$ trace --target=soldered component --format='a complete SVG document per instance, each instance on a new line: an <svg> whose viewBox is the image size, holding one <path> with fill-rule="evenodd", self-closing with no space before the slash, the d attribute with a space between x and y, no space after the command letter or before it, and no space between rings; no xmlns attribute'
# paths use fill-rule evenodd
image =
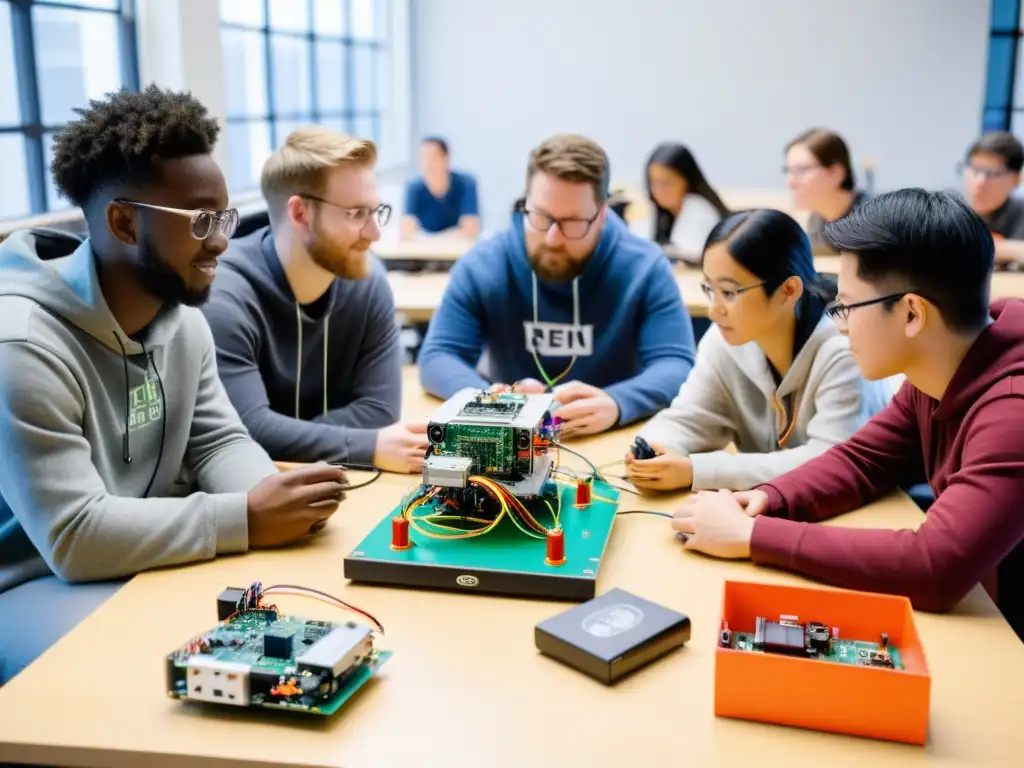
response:
<svg viewBox="0 0 1024 768"><path fill-rule="evenodd" d="M336 627L329 633L317 641L304 652L296 658L296 666L300 671L307 670L315 674L326 674L332 677L337 677L354 665L366 658L372 649L372 631L368 626L351 622Z"/></svg>

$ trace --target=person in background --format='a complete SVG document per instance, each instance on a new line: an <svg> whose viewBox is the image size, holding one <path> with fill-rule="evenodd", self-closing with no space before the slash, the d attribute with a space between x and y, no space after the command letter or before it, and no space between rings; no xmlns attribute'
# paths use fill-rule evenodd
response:
<svg viewBox="0 0 1024 768"><path fill-rule="evenodd" d="M474 239L480 235L480 220L476 181L470 174L451 170L449 150L446 140L436 137L430 137L423 140L420 150L420 167L421 177L410 181L406 186L404 215L401 224L402 239L410 239L419 231L435 234Z"/></svg>
<svg viewBox="0 0 1024 768"><path fill-rule="evenodd" d="M216 341L220 375L230 397L253 437L278 461L303 462L323 461L403 473L420 471L427 444L425 423L398 423L401 406L401 351L394 301L383 265L368 253L390 216L390 207L381 203L374 171L378 150L371 141L346 136L324 126L310 125L294 130L265 163L260 181L271 224L231 244L205 311Z"/></svg>
<svg viewBox="0 0 1024 768"><path fill-rule="evenodd" d="M718 489L745 490L794 468L849 437L887 402L885 388L862 380L846 340L823 311L827 301L835 298L835 285L816 273L807 235L796 221L779 211L762 209L731 214L711 231L703 257L704 291L708 298L713 326L701 339L694 368L669 408L656 415L638 433L660 454L655 458L637 461L630 452L626 457L626 477L639 489ZM725 450L732 444L739 452Z"/></svg>
<svg viewBox="0 0 1024 768"><path fill-rule="evenodd" d="M149 86L139 94L123 90L91 103L54 138L52 170L57 189L83 211L89 237L83 243L69 236L66 254L43 261L41 245L56 240L32 230L17 232L0 244L0 529L0 682L12 677L116 590L124 578L140 571L297 541L322 527L343 495L346 480L341 468L321 465L283 473L248 435L218 379L213 340L198 306L207 299L220 256L238 222L221 172L211 155L220 127L192 97Z"/></svg>
<svg viewBox="0 0 1024 768"><path fill-rule="evenodd" d="M757 564L782 568L843 588L906 595L919 611L949 611L976 585L982 583L1020 637L1024 637L1024 518L1018 502L1024 491L1024 300L989 301L995 248L986 224L956 195L911 189L881 195L824 230L826 240L841 251L838 302L826 310L849 338L851 350L865 378L876 381L903 372L908 380L888 406L849 439L788 473L744 493L698 493L674 513L673 527L688 538L685 547L721 557L751 557ZM923 461L936 497L919 529L892 530L812 525L869 503L892 491L911 467Z"/></svg>
<svg viewBox="0 0 1024 768"><path fill-rule="evenodd" d="M969 148L963 168L964 188L967 201L989 228L995 242L995 262L998 267L1019 270L1024 268L1024 199L1013 194L1019 185L1024 164L1024 148L1016 137L1006 132L994 132L983 135Z"/></svg>
<svg viewBox="0 0 1024 768"><path fill-rule="evenodd" d="M693 330L667 260L653 243L630 233L623 221L607 208L609 165L605 151L591 140L572 134L549 138L531 153L526 176L526 197L517 204L510 228L476 246L455 265L441 305L433 318L420 353L421 383L429 393L446 398L465 388L510 387L529 393L551 390L560 404L565 434L590 434L645 418L669 404L692 367L694 356ZM489 359L488 379L476 369L485 351Z"/></svg>
<svg viewBox="0 0 1024 768"><path fill-rule="evenodd" d="M795 138L787 145L784 170L797 208L812 212L806 225L813 252L817 255L836 253L823 239L823 225L838 220L869 199L866 193L856 189L854 172L848 148L844 140L836 133L821 129L812 129Z"/></svg>
<svg viewBox="0 0 1024 768"><path fill-rule="evenodd" d="M668 257L690 263L699 263L706 239L712 228L731 212L707 181L690 150L679 143L662 143L654 150L648 159L645 171L647 191L654 208L652 240L662 247Z"/></svg>

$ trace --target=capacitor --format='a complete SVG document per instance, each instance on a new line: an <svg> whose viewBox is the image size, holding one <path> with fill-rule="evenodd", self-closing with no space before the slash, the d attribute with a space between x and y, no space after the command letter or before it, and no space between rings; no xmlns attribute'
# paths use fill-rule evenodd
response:
<svg viewBox="0 0 1024 768"><path fill-rule="evenodd" d="M392 518L392 534L391 549L396 550L408 550L412 545L409 535L409 521L405 516L399 515Z"/></svg>
<svg viewBox="0 0 1024 768"><path fill-rule="evenodd" d="M887 647L889 641L888 634L883 632L881 635L881 646L883 649Z"/></svg>
<svg viewBox="0 0 1024 768"><path fill-rule="evenodd" d="M566 561L564 546L564 532L560 527L554 529L548 530L546 536L546 551L545 564L551 566L562 566Z"/></svg>
<svg viewBox="0 0 1024 768"><path fill-rule="evenodd" d="M586 479L580 479L577 481L575 505L578 508L584 508L589 506L591 502L591 487L589 483Z"/></svg>
<svg viewBox="0 0 1024 768"><path fill-rule="evenodd" d="M720 633L720 646L726 648L730 648L732 644L732 634L727 621L723 621Z"/></svg>

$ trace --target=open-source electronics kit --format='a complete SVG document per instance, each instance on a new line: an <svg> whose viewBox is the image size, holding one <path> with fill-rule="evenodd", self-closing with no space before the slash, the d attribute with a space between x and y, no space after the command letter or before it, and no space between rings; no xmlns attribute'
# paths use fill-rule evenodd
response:
<svg viewBox="0 0 1024 768"><path fill-rule="evenodd" d="M442 404L427 427L429 446L423 468L422 483L375 527L344 560L344 574L351 581L568 599L588 599L594 596L596 579L618 507L620 493L597 472L571 473L559 468L559 419L552 394L495 393L465 389Z"/></svg>
<svg viewBox="0 0 1024 768"><path fill-rule="evenodd" d="M239 707L260 707L320 715L333 715L374 676L378 669L392 654L376 647L376 634L384 630L374 618L361 610L323 592L290 585L264 587L256 581L248 589L228 588L217 600L219 624L170 654L166 660L166 683L169 696L188 701ZM330 622L282 615L275 606L264 602L264 597L282 594L309 596L363 615L375 625L354 621Z"/></svg>
<svg viewBox="0 0 1024 768"><path fill-rule="evenodd" d="M926 742L931 680L908 598L852 591L726 581L724 605L715 663L715 715L740 718L921 745Z"/></svg>

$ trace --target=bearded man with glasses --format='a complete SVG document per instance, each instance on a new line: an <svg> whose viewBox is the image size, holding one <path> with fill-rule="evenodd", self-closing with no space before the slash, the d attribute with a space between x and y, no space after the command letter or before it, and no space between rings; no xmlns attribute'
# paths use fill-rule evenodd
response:
<svg viewBox="0 0 1024 768"><path fill-rule="evenodd" d="M90 105L55 138L52 170L57 189L83 211L89 236L84 242L64 235L65 252L54 252L55 233L24 229L0 244L0 537L0 615L17 619L0 621L0 684L15 674L117 589L124 578L144 570L296 541L321 528L342 496L346 478L340 468L324 465L281 473L266 452L250 438L218 379L213 339L202 314L194 307L207 299L219 259L239 219L229 206L225 179L211 155L220 128L192 97L151 87L140 93L120 91Z"/></svg>
<svg viewBox="0 0 1024 768"><path fill-rule="evenodd" d="M220 374L228 393L254 438L278 461L327 461L406 474L421 471L427 445L426 422L400 423L402 355L394 302L384 267L369 251L391 218L391 207L381 201L375 176L376 144L316 124L295 129L264 164L260 183L271 224L231 244L205 312L216 340Z"/></svg>
<svg viewBox="0 0 1024 768"><path fill-rule="evenodd" d="M630 232L622 220L608 208L608 156L595 142L578 135L558 135L544 142L531 153L526 176L526 196L515 207L510 228L471 250L453 268L446 294L431 323L420 353L421 382L427 391L444 399L464 388L512 389L526 393L551 391L559 402L564 434L592 434L649 417L669 404L692 368L695 359L693 330L667 259L657 245ZM484 352L488 363L477 370Z"/></svg>

